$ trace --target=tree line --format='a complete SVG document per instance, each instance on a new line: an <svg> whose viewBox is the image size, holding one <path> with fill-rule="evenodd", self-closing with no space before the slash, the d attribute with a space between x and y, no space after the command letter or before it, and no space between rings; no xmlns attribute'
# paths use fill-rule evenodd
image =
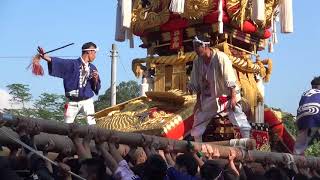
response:
<svg viewBox="0 0 320 180"><path fill-rule="evenodd" d="M30 118L39 118L46 119L50 120L63 121L64 111L64 107L66 100L65 96L60 94L43 92L39 97L35 98L34 99L30 91L29 85L16 83L17 84L11 84L6 86L11 97L10 100L11 108L4 110L14 115L27 117ZM132 81L123 81L116 87L117 91L117 104L139 96L139 86L136 81L130 80ZM111 90L109 87L103 94L99 95L97 100L94 103L96 111L98 111L111 106L110 100L111 98ZM80 121L83 119L79 116Z"/></svg>

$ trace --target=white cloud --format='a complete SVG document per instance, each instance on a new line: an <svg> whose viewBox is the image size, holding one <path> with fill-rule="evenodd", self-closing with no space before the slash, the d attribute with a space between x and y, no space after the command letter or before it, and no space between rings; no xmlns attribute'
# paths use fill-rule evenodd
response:
<svg viewBox="0 0 320 180"><path fill-rule="evenodd" d="M9 100L11 97L10 95L6 90L0 89L0 109L9 108L10 108L10 104Z"/></svg>

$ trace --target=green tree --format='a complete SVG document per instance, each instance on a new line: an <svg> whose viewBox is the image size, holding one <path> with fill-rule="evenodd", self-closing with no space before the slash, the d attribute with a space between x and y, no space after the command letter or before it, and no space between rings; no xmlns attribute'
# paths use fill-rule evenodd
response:
<svg viewBox="0 0 320 180"><path fill-rule="evenodd" d="M27 103L31 101L32 97L31 93L30 92L29 85L19 84L11 84L6 86L9 90L9 94L13 97L10 100L11 103L19 105L22 105L23 110L25 108Z"/></svg>
<svg viewBox="0 0 320 180"><path fill-rule="evenodd" d="M63 120L64 110L65 97L62 95L53 94L49 93L42 93L39 97L35 102L34 104L36 115L37 117L50 120L56 120L61 121Z"/></svg>
<svg viewBox="0 0 320 180"><path fill-rule="evenodd" d="M119 84L116 88L117 96L116 98L117 104L120 103L124 102L139 96L139 86L137 82L132 80L125 82L124 81ZM108 88L105 93L105 94L99 96L97 101L95 101L95 107L96 111L98 111L110 106L111 104L111 88Z"/></svg>
<svg viewBox="0 0 320 180"><path fill-rule="evenodd" d="M285 126L289 131L292 135L296 136L297 134L297 128L295 122L295 118L292 114L284 112L282 112L282 119Z"/></svg>
<svg viewBox="0 0 320 180"><path fill-rule="evenodd" d="M306 149L305 153L307 156L311 156L320 157L320 141L318 140L314 140L312 144L313 145L311 145Z"/></svg>
<svg viewBox="0 0 320 180"><path fill-rule="evenodd" d="M9 92L9 93L12 97L10 100L11 104L15 106L8 111L14 115L29 117L34 117L34 112L32 108L27 107L27 104L31 102L32 98L32 96L30 92L29 85L19 84L12 84L5 86L8 88Z"/></svg>

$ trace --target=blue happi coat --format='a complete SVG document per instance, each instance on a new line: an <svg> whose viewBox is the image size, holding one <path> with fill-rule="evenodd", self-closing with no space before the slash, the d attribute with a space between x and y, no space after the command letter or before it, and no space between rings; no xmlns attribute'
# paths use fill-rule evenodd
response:
<svg viewBox="0 0 320 180"><path fill-rule="evenodd" d="M303 129L316 127L320 127L320 90L318 89L311 89L305 92L304 92L301 98L299 103L299 107L297 111L297 115L296 122L299 130Z"/></svg>
<svg viewBox="0 0 320 180"><path fill-rule="evenodd" d="M75 59L63 59L55 57L52 57L50 63L48 63L48 67L49 75L56 77L62 78L64 86L65 92L66 97L74 97L82 99L86 99L90 98L94 96L94 94L98 94L101 87L101 86L100 78L97 83L94 83L94 82L91 76L87 79L86 80L87 82L84 87L80 87L79 81L80 75L80 71L82 63L81 58ZM90 73L90 74L94 71L92 70L97 70L97 69L93 64L89 63Z"/></svg>

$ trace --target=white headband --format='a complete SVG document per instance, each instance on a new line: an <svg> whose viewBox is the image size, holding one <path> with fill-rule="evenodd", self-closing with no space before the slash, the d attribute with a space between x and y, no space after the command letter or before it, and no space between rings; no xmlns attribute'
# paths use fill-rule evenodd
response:
<svg viewBox="0 0 320 180"><path fill-rule="evenodd" d="M82 49L82 51L95 51L95 52L99 51L99 47L95 48L92 48Z"/></svg>
<svg viewBox="0 0 320 180"><path fill-rule="evenodd" d="M198 43L204 45L202 46L208 45L211 43L209 42L204 42L206 41L199 40L197 36L195 36L193 40L193 43Z"/></svg>

